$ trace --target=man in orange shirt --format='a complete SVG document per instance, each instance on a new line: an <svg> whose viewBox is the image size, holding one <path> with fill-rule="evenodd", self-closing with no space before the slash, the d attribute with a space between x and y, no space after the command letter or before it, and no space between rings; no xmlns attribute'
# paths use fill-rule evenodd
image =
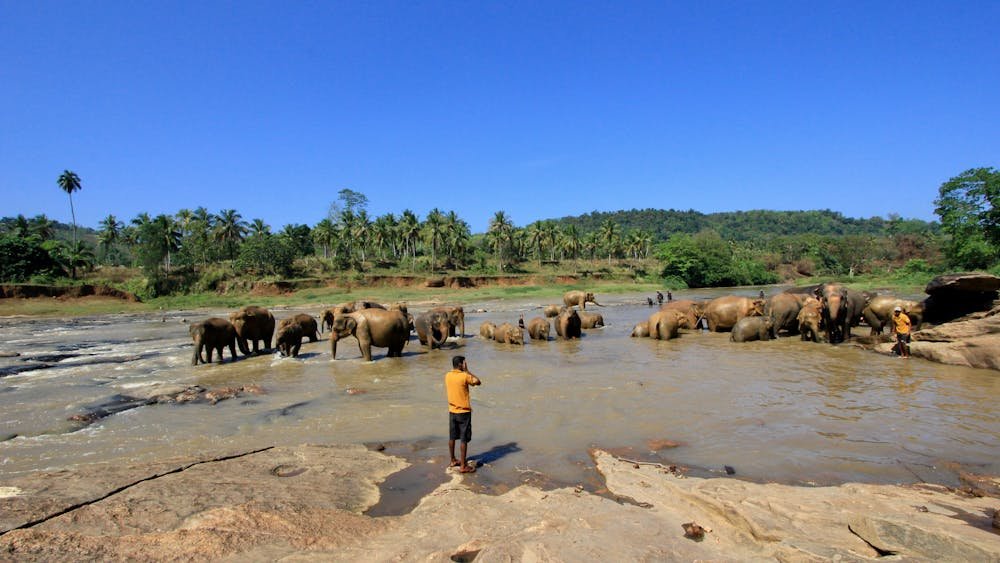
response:
<svg viewBox="0 0 1000 563"><path fill-rule="evenodd" d="M481 384L481 380L469 372L465 356L454 356L452 362L454 368L445 375L445 384L449 407L449 451L451 460L450 467L459 467L461 473L473 473L476 467L467 465L467 445L471 438L471 416L472 412L469 391L469 386L477 386ZM455 458L455 440L461 440L460 453L460 461Z"/></svg>
<svg viewBox="0 0 1000 563"><path fill-rule="evenodd" d="M908 316L903 312L901 306L895 306L893 314L891 328L891 333L896 333L897 345L900 357L905 358L909 358L909 348L911 325L911 321Z"/></svg>

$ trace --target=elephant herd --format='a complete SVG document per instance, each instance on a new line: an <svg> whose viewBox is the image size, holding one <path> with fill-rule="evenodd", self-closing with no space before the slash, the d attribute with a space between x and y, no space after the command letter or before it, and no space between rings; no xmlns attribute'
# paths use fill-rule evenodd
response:
<svg viewBox="0 0 1000 563"><path fill-rule="evenodd" d="M894 308L899 307L909 315L915 329L919 325L923 315L923 303L854 290L837 283L825 283L812 286L790 289L766 299L737 296L724 296L705 302L687 300L669 301L646 320L637 324L632 331L632 337L648 337L665 340L677 337L679 328L691 329L700 326L712 332L731 331L731 341L742 342L777 338L780 333L800 336L802 340L836 343L849 340L852 328L864 321L871 329L871 335L881 334L885 326L890 322Z"/></svg>
<svg viewBox="0 0 1000 563"><path fill-rule="evenodd" d="M279 321L275 335L275 319L271 312L262 307L248 306L230 314L228 319L213 317L191 325L189 331L194 341L192 364L211 363L213 352L217 352L219 362L223 362L223 352L228 346L232 358L236 359L236 346L244 356L270 351L273 336L275 348L283 355L294 357L298 354L304 337L315 343L323 330L329 330L332 356L336 358L338 341L351 335L357 340L362 356L368 361L372 360L371 350L373 346L388 349L387 357L400 357L411 333L415 331L422 345L438 348L450 336L464 336L465 330L464 311L462 307L438 307L415 316L410 315L405 304L397 303L386 305L368 301L357 301L340 304L321 312L319 324L311 315L302 313Z"/></svg>
<svg viewBox="0 0 1000 563"><path fill-rule="evenodd" d="M670 300L633 328L631 336L667 340L678 337L680 329L706 328L713 332L730 331L733 342L775 339L779 334L798 335L804 340L835 343L850 339L851 330L863 321L870 327L872 335L880 334L897 306L906 311L916 329L924 313L922 303L853 290L835 282L790 289L767 299L725 295L708 301ZM465 337L465 315L462 307L437 307L413 316L402 303L384 305L369 301L354 301L323 310L318 321L309 314L298 314L276 323L273 314L263 307L248 306L229 314L228 319L213 317L191 325L189 331L194 343L192 365L212 362L213 351L221 363L226 347L235 360L237 347L244 356L271 350L272 337L275 348L283 355L297 357L304 337L315 343L324 330L329 330L332 356L336 358L338 341L351 336L355 337L365 361L372 361L372 346L388 349L387 357L399 357L414 331L421 345L438 349L451 336ZM586 303L598 305L593 292L569 291L564 294L562 306L550 305L544 308L544 317L531 318L525 325L523 318L516 324L484 322L478 331L482 338L506 344L523 345L525 329L532 340L549 340L552 330L561 339L581 338L583 330L605 326L603 315L586 310Z"/></svg>

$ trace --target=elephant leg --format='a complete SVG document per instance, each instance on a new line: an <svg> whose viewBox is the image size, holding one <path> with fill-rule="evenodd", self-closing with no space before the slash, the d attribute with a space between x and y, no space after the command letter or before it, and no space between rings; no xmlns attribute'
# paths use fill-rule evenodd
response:
<svg viewBox="0 0 1000 563"><path fill-rule="evenodd" d="M236 353L236 346L235 341L231 341L228 345L231 355L232 362L233 361L235 361L237 356ZM221 358L221 350L220 352L220 360Z"/></svg>
<svg viewBox="0 0 1000 563"><path fill-rule="evenodd" d="M206 346L205 348L206 358L206 362L204 363L210 364L212 363L213 353L214 350L212 346Z"/></svg>
<svg viewBox="0 0 1000 563"><path fill-rule="evenodd" d="M224 349L224 345L220 343L215 349L217 353L218 357L218 363L223 363L224 357L223 353Z"/></svg>
<svg viewBox="0 0 1000 563"><path fill-rule="evenodd" d="M294 357L298 357L301 346L301 342L296 344L295 344L292 351L292 356Z"/></svg>

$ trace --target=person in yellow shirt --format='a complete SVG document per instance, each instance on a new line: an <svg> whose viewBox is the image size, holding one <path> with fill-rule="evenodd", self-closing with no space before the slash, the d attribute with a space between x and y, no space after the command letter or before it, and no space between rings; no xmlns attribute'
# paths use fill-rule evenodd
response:
<svg viewBox="0 0 1000 563"><path fill-rule="evenodd" d="M477 386L481 384L481 380L470 372L465 356L456 356L452 358L453 369L445 374L445 384L449 408L449 441L450 467L459 467L461 473L471 473L475 471L475 466L469 466L466 459L468 442L471 441L471 421L472 411L469 390L469 386ZM455 456L455 440L461 440L460 453L460 461Z"/></svg>
<svg viewBox="0 0 1000 563"><path fill-rule="evenodd" d="M891 331L896 334L897 346L900 357L905 358L909 358L909 347L911 327L911 319L902 311L901 307L896 306L893 313Z"/></svg>

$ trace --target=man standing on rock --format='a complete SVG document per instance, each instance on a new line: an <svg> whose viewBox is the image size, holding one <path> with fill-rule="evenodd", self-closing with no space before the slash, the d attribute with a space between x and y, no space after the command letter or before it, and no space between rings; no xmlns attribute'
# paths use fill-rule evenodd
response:
<svg viewBox="0 0 1000 563"><path fill-rule="evenodd" d="M468 443L471 439L471 421L472 413L469 386L477 386L481 384L481 380L469 372L465 356L453 356L453 369L445 374L445 384L449 408L449 441L450 467L459 467L460 473L471 473L475 471L475 466L469 466L466 460ZM455 440L461 440L460 453L460 461L455 456Z"/></svg>
<svg viewBox="0 0 1000 563"><path fill-rule="evenodd" d="M910 340L911 322L908 316L903 312L901 306L895 306L892 319L891 332L896 334L897 346L900 357L905 358L909 358L909 349L908 344Z"/></svg>

